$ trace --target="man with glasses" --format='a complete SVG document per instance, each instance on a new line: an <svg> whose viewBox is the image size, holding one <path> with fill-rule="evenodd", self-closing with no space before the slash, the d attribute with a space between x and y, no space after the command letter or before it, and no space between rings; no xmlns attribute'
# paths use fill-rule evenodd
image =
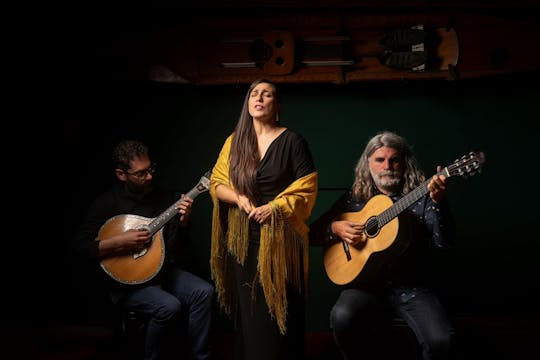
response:
<svg viewBox="0 0 540 360"><path fill-rule="evenodd" d="M175 338L174 334L180 334L187 314L187 331L193 359L210 359L209 340L214 292L213 286L206 281L180 268L175 262L174 255L180 243L187 240L189 220L194 200L183 196L179 198L155 185L152 180L156 165L151 162L147 146L139 141L129 140L120 142L113 150L113 159L114 172L119 182L96 199L90 207L86 218L75 239L75 251L97 265L112 258L140 259L143 264L145 251L151 252L150 248L155 236L162 236L164 245L164 257L158 271L147 279L123 281L118 281L113 276L109 279L111 299L122 311L140 314L149 319L146 328L144 351L144 359L155 359L165 353L171 354L172 344L184 340ZM114 231L103 232L104 225L127 214L136 218L154 219L173 205L178 212L158 231L153 233L148 227L124 226Z"/></svg>

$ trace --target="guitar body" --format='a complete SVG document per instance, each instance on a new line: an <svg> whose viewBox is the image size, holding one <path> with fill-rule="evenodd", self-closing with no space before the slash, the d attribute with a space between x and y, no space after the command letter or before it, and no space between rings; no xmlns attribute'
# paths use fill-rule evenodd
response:
<svg viewBox="0 0 540 360"><path fill-rule="evenodd" d="M347 284L355 280L366 265L372 254L388 249L394 242L398 234L399 228L399 222L397 217L396 217L378 230L375 234L368 234L367 240L362 244L355 246L350 245L349 248L351 259L348 259L341 240L325 249L324 256L324 265L328 276L334 284L342 285ZM379 214L393 205L392 199L384 195L376 195L367 202L363 209L357 212L343 213L335 219L364 223L370 218Z"/></svg>
<svg viewBox="0 0 540 360"><path fill-rule="evenodd" d="M165 244L163 236L163 228L167 222L178 214L177 206L182 200L182 198L169 207L155 218L149 218L141 216L128 214L118 215L111 218L102 226L98 233L97 240L106 239L125 232L132 229L145 229L149 231L152 236L147 247L138 253L106 258L101 261L101 266L109 276L120 283L132 285L140 284L149 281L157 275L163 266L165 258ZM194 199L199 195L209 190L211 172L207 171L201 178L197 185L184 195L185 197Z"/></svg>
<svg viewBox="0 0 540 360"><path fill-rule="evenodd" d="M165 257L165 246L163 236L163 229L160 230L154 234L148 246L143 252L136 254L132 254L108 258L101 260L101 266L108 275L119 282L126 284L140 284L148 281L157 275L162 267ZM102 227L98 234L98 240L111 237L122 233L131 229L135 229L147 226L153 219L135 215L119 215L109 219Z"/></svg>
<svg viewBox="0 0 540 360"><path fill-rule="evenodd" d="M345 243L341 239L325 248L323 256L325 269L330 280L339 285L347 284L355 280L363 282L382 280L370 273L375 273L390 263L402 254L408 246L411 236L410 215L403 212L423 196L429 193L428 186L430 178L395 202L385 195L376 195L367 202L363 209L357 212L343 213L334 220L344 220L367 224L364 231L368 238L365 242L355 246L349 245L349 257L346 251ZM463 156L437 173L448 177L473 175L480 170L485 161L484 153L477 151ZM402 212L404 214L399 221L398 217ZM368 269L363 270L367 265Z"/></svg>

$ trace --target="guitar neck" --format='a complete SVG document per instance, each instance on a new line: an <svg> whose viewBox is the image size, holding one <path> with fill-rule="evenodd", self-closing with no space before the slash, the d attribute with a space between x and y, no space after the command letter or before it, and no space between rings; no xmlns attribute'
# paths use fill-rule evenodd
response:
<svg viewBox="0 0 540 360"><path fill-rule="evenodd" d="M428 185L431 180L431 178L422 183L416 188L412 191L407 194L397 201L390 207L377 216L377 219L379 227L383 226L399 215L402 212L409 207L423 196L429 192ZM444 175L448 177L452 176L446 168L436 174L439 175Z"/></svg>
<svg viewBox="0 0 540 360"><path fill-rule="evenodd" d="M183 199L180 199L168 208L162 213L153 220L148 226L151 235L153 235L157 232L171 219L177 214L178 214L178 210L176 208ZM189 198L194 199L199 195L208 190L202 184L199 184L192 189L184 196Z"/></svg>

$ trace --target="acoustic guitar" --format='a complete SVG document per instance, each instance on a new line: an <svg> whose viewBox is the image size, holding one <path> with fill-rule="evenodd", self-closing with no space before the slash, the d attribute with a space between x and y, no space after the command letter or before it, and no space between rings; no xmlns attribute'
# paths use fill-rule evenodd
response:
<svg viewBox="0 0 540 360"><path fill-rule="evenodd" d="M365 223L365 232L367 239L364 243L353 246L342 240L326 247L323 252L323 259L326 272L331 281L338 285L348 284L357 279L374 253L384 254L394 242L399 232L399 222L398 215L430 191L427 186L432 178L425 181L412 191L402 197L395 204L387 195L376 195L367 202L363 209L357 212L343 213L334 220L342 220ZM484 152L471 152L441 170L437 174L444 175L448 178L454 176L462 176L473 175L480 170L485 161Z"/></svg>
<svg viewBox="0 0 540 360"><path fill-rule="evenodd" d="M165 245L163 233L163 226L178 213L176 206L183 200L180 199L155 218L149 218L141 216L129 214L118 215L108 219L98 232L97 240L108 238L124 232L131 229L145 229L150 232L151 238L147 246L141 252L102 259L100 264L103 269L110 277L119 282L125 284L133 285L145 283L155 277L159 272L163 265L165 257ZM207 172L201 178L197 185L190 190L185 196L194 199L199 195L209 190L211 172Z"/></svg>

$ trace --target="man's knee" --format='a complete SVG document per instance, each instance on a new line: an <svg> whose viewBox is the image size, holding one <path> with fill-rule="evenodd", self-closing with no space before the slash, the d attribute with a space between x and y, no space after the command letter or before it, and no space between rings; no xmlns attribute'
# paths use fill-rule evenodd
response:
<svg viewBox="0 0 540 360"><path fill-rule="evenodd" d="M154 318L159 321L168 321L181 316L182 308L182 304L178 301L167 301L162 304L157 310L154 314Z"/></svg>
<svg viewBox="0 0 540 360"><path fill-rule="evenodd" d="M351 311L347 306L337 303L332 309L330 315L330 326L335 333L339 334L346 331L352 327L354 314Z"/></svg>
<svg viewBox="0 0 540 360"><path fill-rule="evenodd" d="M202 302L212 302L214 297L215 291L214 287L210 284L205 282L197 289L198 297Z"/></svg>

